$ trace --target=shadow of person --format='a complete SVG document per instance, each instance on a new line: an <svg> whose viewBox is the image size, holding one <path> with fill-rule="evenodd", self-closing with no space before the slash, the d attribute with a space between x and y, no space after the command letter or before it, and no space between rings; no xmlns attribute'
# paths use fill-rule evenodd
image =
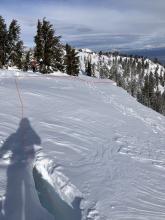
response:
<svg viewBox="0 0 165 220"><path fill-rule="evenodd" d="M54 219L50 215L41 205L38 198L35 188L33 177L32 175L33 163L35 156L35 152L34 145L41 145L41 140L37 133L33 129L30 124L29 120L27 118L23 118L20 123L18 128L16 132L9 136L3 145L0 150L0 155L1 157L8 152L12 153L11 154L10 159L10 163L7 169L7 182L5 199L3 207L2 207L0 219L7 220L45 220Z"/></svg>

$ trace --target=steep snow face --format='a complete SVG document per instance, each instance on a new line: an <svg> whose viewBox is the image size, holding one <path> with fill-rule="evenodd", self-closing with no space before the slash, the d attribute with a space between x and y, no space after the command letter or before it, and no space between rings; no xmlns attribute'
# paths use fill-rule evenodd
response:
<svg viewBox="0 0 165 220"><path fill-rule="evenodd" d="M118 75L123 84L122 88L123 86L126 90L130 90L126 87L129 87L129 83L134 80L134 87L137 86L138 88L134 90L136 90L144 84L144 76L149 74L152 73L158 85L155 89L155 90L159 91L162 95L165 90L165 70L163 66L159 64L157 64L152 61L148 59L124 57L124 56L117 55L111 54L103 55L99 54L87 49L81 49L80 51L79 49L80 67L80 74L85 74L87 64L88 60L91 64L92 71L92 75L98 78L113 78L113 69L116 68L116 72L115 75ZM146 66L143 70L142 65L143 63L144 67L146 64Z"/></svg>
<svg viewBox="0 0 165 220"><path fill-rule="evenodd" d="M165 118L159 114L139 104L121 88L116 87L112 81L90 78L83 76L79 78L70 77L31 75L21 73L1 71L0 84L0 101L1 105L0 120L0 140L1 144L0 175L1 212L0 219L24 220L57 219L61 220L66 219L71 220L119 220L123 219L150 220L165 220L165 191L164 187L165 177ZM20 119L21 109L14 81L15 74L20 76L18 82L24 107L25 126ZM43 183L38 183L35 175L35 184L32 175L33 166ZM38 198L35 186L40 194Z"/></svg>

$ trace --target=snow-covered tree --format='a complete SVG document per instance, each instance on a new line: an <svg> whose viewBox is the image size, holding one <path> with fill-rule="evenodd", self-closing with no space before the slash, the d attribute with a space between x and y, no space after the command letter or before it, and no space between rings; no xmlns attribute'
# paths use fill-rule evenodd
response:
<svg viewBox="0 0 165 220"><path fill-rule="evenodd" d="M66 49L65 62L66 70L67 74L71 75L76 76L79 74L79 61L78 52L74 51L76 50L70 46L71 45L66 44Z"/></svg>
<svg viewBox="0 0 165 220"><path fill-rule="evenodd" d="M8 64L13 66L14 65L18 67L20 70L22 67L22 61L23 47L23 43L20 39L20 26L18 24L17 20L13 19L10 25L9 26L7 40L7 60Z"/></svg>
<svg viewBox="0 0 165 220"><path fill-rule="evenodd" d="M52 24L44 18L41 22L39 19L37 27L37 31L36 35L34 39L35 43L35 56L38 62L39 60L41 67L40 69L42 73L48 73L59 70L62 71L64 70L63 57L63 50L62 46L60 42L60 36L56 36L55 31Z"/></svg>
<svg viewBox="0 0 165 220"><path fill-rule="evenodd" d="M30 50L26 52L23 62L23 69L24 71L28 71L30 67Z"/></svg>
<svg viewBox="0 0 165 220"><path fill-rule="evenodd" d="M90 60L88 59L86 66L86 70L85 70L88 76L92 76L92 65Z"/></svg>

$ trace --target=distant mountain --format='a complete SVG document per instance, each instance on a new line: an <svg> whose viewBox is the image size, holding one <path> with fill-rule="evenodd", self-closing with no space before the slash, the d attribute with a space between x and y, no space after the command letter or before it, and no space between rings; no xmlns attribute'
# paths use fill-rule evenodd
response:
<svg viewBox="0 0 165 220"><path fill-rule="evenodd" d="M150 48L152 49L148 49L134 50L130 50L124 51L122 52L132 55L130 54L135 55L144 56L149 58L153 60L156 58L164 65L165 63L165 48Z"/></svg>

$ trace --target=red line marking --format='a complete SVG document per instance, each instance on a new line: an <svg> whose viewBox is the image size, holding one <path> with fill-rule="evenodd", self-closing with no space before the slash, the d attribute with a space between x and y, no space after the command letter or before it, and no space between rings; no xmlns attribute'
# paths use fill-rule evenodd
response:
<svg viewBox="0 0 165 220"><path fill-rule="evenodd" d="M72 80L76 80L81 81L86 83L97 84L102 84L107 83L105 84L109 83L111 84L114 82L112 81L90 81L89 79L89 81L85 79L72 76L55 76L48 75L44 76L16 76L15 79L14 79L17 92L18 96L21 106L21 119L20 119L21 121L24 117L24 106L23 99L22 99L20 90L18 80L20 78L33 78L37 79L38 78L42 78L42 79L46 77L59 78ZM23 134L22 139L22 146L24 146L24 140L25 134Z"/></svg>
<svg viewBox="0 0 165 220"><path fill-rule="evenodd" d="M21 92L20 92L18 80L17 75L15 78L15 84L17 92L21 106L21 115L20 122L24 117L24 106L23 101L21 96ZM25 147L25 139L26 131L23 131L23 133L21 137L20 136L21 140L21 143L22 147Z"/></svg>
<svg viewBox="0 0 165 220"><path fill-rule="evenodd" d="M106 81L101 81L103 80L97 81L92 81L77 77L73 76L62 76L48 75L44 75L42 76L17 76L17 78L26 78L37 79L42 78L40 79L47 78L45 79L50 78L56 78L73 80L82 81L87 83L96 84L112 84L113 82L112 80Z"/></svg>
<svg viewBox="0 0 165 220"><path fill-rule="evenodd" d="M21 114L22 120L24 117L24 107L22 98L20 92L18 81L17 77L15 77L15 83L17 92L21 106Z"/></svg>
<svg viewBox="0 0 165 220"><path fill-rule="evenodd" d="M43 78L41 79L46 78L46 79L49 78L55 78L74 80L81 81L86 83L97 84L111 84L114 82L110 80L108 81L92 81L81 78L74 76L60 76L50 75L36 76L38 75L34 76L30 76L26 75L28 76L16 76L15 79L15 84L18 96L21 106L21 116L23 120L24 116L24 108L23 99L22 99L20 90L18 81L19 77L20 79L23 78L34 78L32 79Z"/></svg>
<svg viewBox="0 0 165 220"><path fill-rule="evenodd" d="M23 101L22 99L20 90L18 82L18 78L32 78L30 79L35 78L35 79L39 78L55 78L74 80L81 81L86 83L97 84L111 84L114 82L110 80L108 81L92 81L81 78L74 76L60 76L50 75L36 76L38 75L34 76L30 76L26 75L28 76L16 76L15 79L15 83L18 96L21 106L21 116L23 120L24 116L24 106Z"/></svg>

